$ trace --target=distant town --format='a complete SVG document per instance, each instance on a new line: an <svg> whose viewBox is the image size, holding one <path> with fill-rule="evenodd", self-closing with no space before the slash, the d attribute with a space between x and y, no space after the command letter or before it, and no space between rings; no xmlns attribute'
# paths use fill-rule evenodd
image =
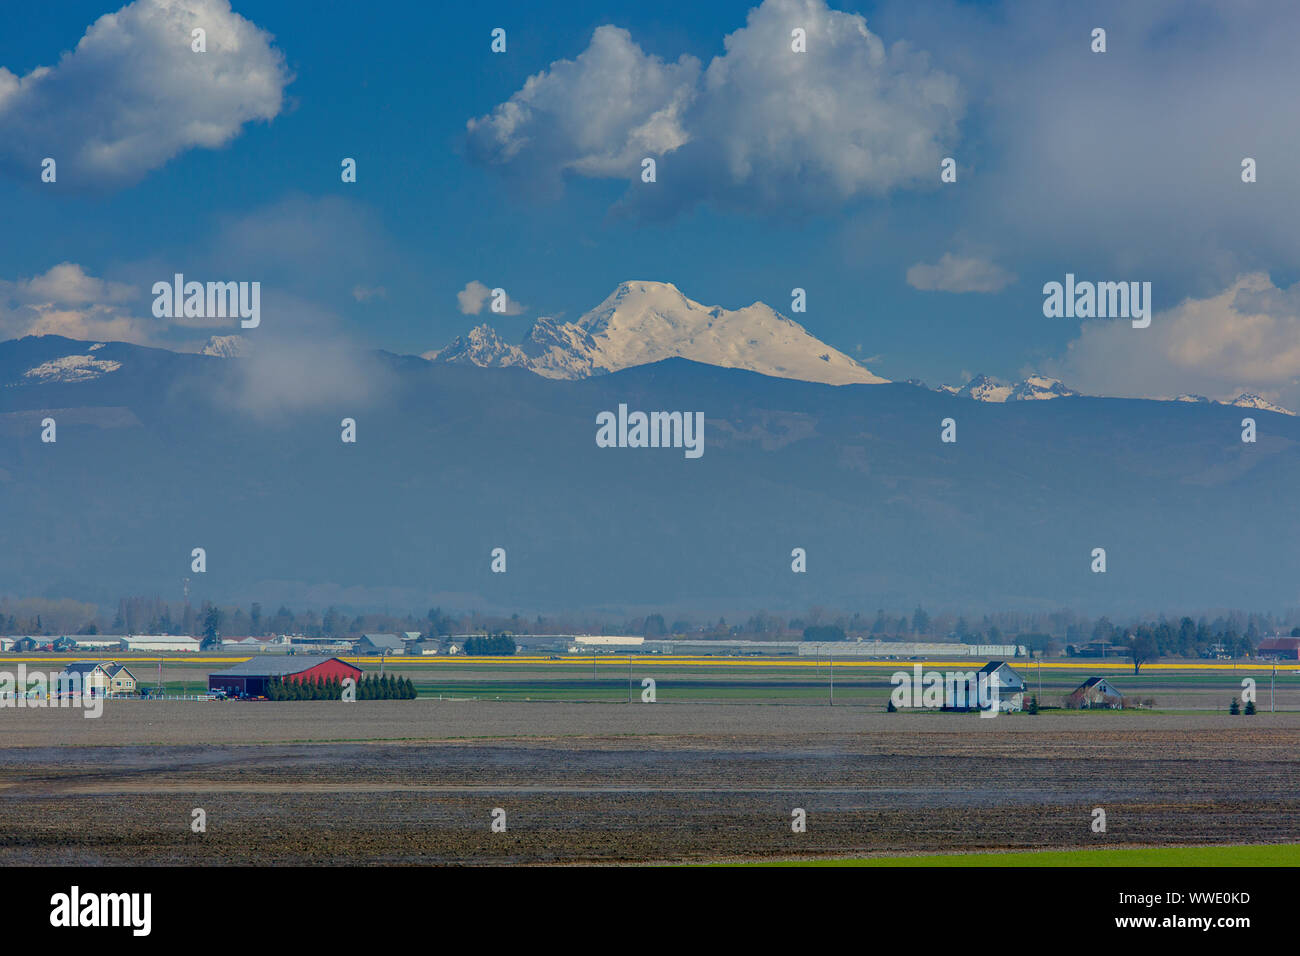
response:
<svg viewBox="0 0 1300 956"><path fill-rule="evenodd" d="M423 617L371 613L348 615L334 607L297 613L283 606L270 614L256 601L247 608L217 606L208 602L176 606L156 598L122 598L110 623L93 604L62 600L0 598L0 652L165 654L186 653L400 655L630 653L768 655L904 658L922 656L1127 658L1138 663L1159 658L1208 659L1297 659L1300 654L1300 612L1276 614L1226 611L1213 615L1124 619L1094 618L1068 610L1039 613L1006 612L976 617L948 612L931 614L918 606L910 613L846 614L815 608L794 617L757 611L734 623L655 613L622 618L592 614L542 615L455 613L432 607Z"/></svg>

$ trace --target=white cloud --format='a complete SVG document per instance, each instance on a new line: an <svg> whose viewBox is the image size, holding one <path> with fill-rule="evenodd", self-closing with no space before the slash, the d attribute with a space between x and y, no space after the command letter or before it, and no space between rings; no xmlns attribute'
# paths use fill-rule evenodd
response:
<svg viewBox="0 0 1300 956"><path fill-rule="evenodd" d="M376 218L358 203L333 197L320 199L292 196L249 212L220 218L200 248L179 254L158 254L118 266L114 282L91 274L81 265L64 261L33 277L0 278L0 339L45 334L101 341L120 341L184 350L200 350L212 331L239 332L238 318L183 317L162 319L152 316L154 282L171 282L178 271L189 281L259 281L263 324L255 334L259 341L284 335L314 342L345 339L343 319L332 308L344 297L368 302L388 296L386 287L373 281L389 268L394 256Z"/></svg>
<svg viewBox="0 0 1300 956"><path fill-rule="evenodd" d="M478 280L471 280L457 295L458 307L463 314L470 315L477 315L482 312L493 290ZM526 311L526 306L517 302L507 294L506 299L505 312L498 314L518 315Z"/></svg>
<svg viewBox="0 0 1300 956"><path fill-rule="evenodd" d="M157 326L157 321L140 317L127 305L137 292L131 286L94 277L86 273L80 265L64 262L33 278L0 281L0 338L17 338L30 335L60 335L76 339L120 341L147 344Z"/></svg>
<svg viewBox="0 0 1300 956"><path fill-rule="evenodd" d="M630 180L624 207L669 213L706 200L742 210L778 212L828 208L850 199L938 181L939 162L954 139L963 101L956 80L932 68L927 57L898 42L889 48L868 30L863 16L830 10L822 0L768 0L749 13L747 25L724 38L725 51L701 71L697 60L684 55L674 64L645 53L625 31L608 25L597 29L587 50L574 61L559 61L527 81L523 88L489 115L468 121L468 142L473 158L556 188L564 173ZM657 183L641 184L641 158L658 157ZM807 31L807 53L791 52L791 31L797 26Z"/></svg>
<svg viewBox="0 0 1300 956"><path fill-rule="evenodd" d="M1202 299L1188 299L1154 316L1149 329L1133 329L1129 321L1084 321L1078 338L1069 344L1066 354L1044 369L1085 392L1130 397L1170 397L1182 393L1200 394L1215 399L1230 399L1247 390L1294 408L1300 395L1300 282L1283 291L1263 273L1242 275L1220 293Z"/></svg>
<svg viewBox="0 0 1300 956"><path fill-rule="evenodd" d="M626 176L645 155L662 155L682 145L688 137L681 125L681 111L693 96L700 71L699 60L685 55L672 65L643 52L627 31L610 25L597 28L587 49L574 60L561 60L526 81L525 86L487 116L467 121L468 142L474 157L494 165L522 164L529 172L545 176L551 189L557 188L561 174L570 170L586 176Z"/></svg>
<svg viewBox="0 0 1300 956"><path fill-rule="evenodd" d="M361 285L355 285L352 290L352 296L356 302L364 302L374 299L383 299L387 297L387 289L383 286L373 287Z"/></svg>
<svg viewBox="0 0 1300 956"><path fill-rule="evenodd" d="M468 315L478 315L483 308L490 291L487 286L476 280L471 280L464 289L457 293L458 306L461 312Z"/></svg>
<svg viewBox="0 0 1300 956"><path fill-rule="evenodd" d="M284 88L291 79L281 53L271 45L271 36L231 10L229 0L136 0L115 13L104 15L92 24L73 50L64 53L53 67L40 67L21 77L0 66L0 155L10 166L35 179L43 156L57 160L60 184L112 186L135 181L183 151L196 147L217 148L231 141L248 121L273 119L281 110ZM191 52L191 29L206 29L207 53Z"/></svg>
<svg viewBox="0 0 1300 956"><path fill-rule="evenodd" d="M1016 276L988 260L973 256L965 257L944 253L937 264L917 263L908 269L906 278L909 285L921 291L941 291L953 293L991 293L999 291L1014 281Z"/></svg>
<svg viewBox="0 0 1300 956"><path fill-rule="evenodd" d="M885 0L874 21L924 44L946 68L959 75L980 127L958 153L959 185L943 189L945 225L977 227L980 237L1016 254L1108 273L1178 281L1182 292L1206 297L1244 273L1293 265L1300 260L1300 235L1293 212L1300 203L1300 178L1291 174L1300 145L1300 124L1278 120L1294 113L1295 38L1300 32L1300 3L1096 0L1092 3L1065 5L1019 0L977 5L959 0ZM1090 32L1099 25L1108 31L1108 53L1090 52ZM1258 183L1242 183L1240 162L1246 156L1258 160Z"/></svg>

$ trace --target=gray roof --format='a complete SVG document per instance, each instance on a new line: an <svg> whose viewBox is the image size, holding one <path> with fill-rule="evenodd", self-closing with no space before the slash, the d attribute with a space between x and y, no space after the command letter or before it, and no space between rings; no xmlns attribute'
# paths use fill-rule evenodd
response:
<svg viewBox="0 0 1300 956"><path fill-rule="evenodd" d="M263 657L255 658L238 663L223 671L215 672L209 676L255 676L262 677L285 676L300 673L330 660L339 660L335 657L310 655L287 655L282 657Z"/></svg>
<svg viewBox="0 0 1300 956"><path fill-rule="evenodd" d="M64 671L66 673L88 674L103 666L107 673L108 666L112 662L90 661L79 661L65 666Z"/></svg>
<svg viewBox="0 0 1300 956"><path fill-rule="evenodd" d="M1117 689L1104 677L1096 676L1087 678L1075 692L1083 691L1103 684L1108 688L1118 693Z"/></svg>
<svg viewBox="0 0 1300 956"><path fill-rule="evenodd" d="M400 649L404 647L404 641L395 634L363 634L360 640L376 647L392 649Z"/></svg>
<svg viewBox="0 0 1300 956"><path fill-rule="evenodd" d="M1021 676L1008 664L1004 661L991 661L982 668L979 673L987 673L991 674L1004 668L1008 671L1012 679L1000 686L1009 689L1019 689L1027 686Z"/></svg>

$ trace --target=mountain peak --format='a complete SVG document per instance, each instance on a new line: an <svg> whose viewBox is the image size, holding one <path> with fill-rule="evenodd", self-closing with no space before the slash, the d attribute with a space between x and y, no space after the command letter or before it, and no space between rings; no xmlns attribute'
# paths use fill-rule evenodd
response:
<svg viewBox="0 0 1300 956"><path fill-rule="evenodd" d="M1006 383L985 374L976 375L966 385L959 388L947 385L940 386L940 391L984 402L1001 403L1010 401L1043 400L1076 396L1080 393L1069 388L1057 379L1036 373L1028 376L1020 383Z"/></svg>
<svg viewBox="0 0 1300 956"><path fill-rule="evenodd" d="M1273 403L1254 393L1244 392L1236 398L1222 403L1233 406L1252 409L1265 410L1293 416L1295 413Z"/></svg>
<svg viewBox="0 0 1300 956"><path fill-rule="evenodd" d="M246 357L249 353L249 340L241 335L212 335L200 351L202 355L227 358L238 357Z"/></svg>
<svg viewBox="0 0 1300 956"><path fill-rule="evenodd" d="M528 366L529 358L519 347L508 344L492 326L485 323L473 328L463 336L458 336L443 349L424 353L422 357L432 361L448 364L473 365L487 367Z"/></svg>
<svg viewBox="0 0 1300 956"><path fill-rule="evenodd" d="M620 298L635 294L668 294L685 297L674 283L651 280L632 280L621 282L610 296Z"/></svg>
<svg viewBox="0 0 1300 956"><path fill-rule="evenodd" d="M748 370L771 376L832 384L873 384L886 382L844 354L815 338L802 326L760 302L735 310L701 304L687 297L673 283L641 280L621 282L601 303L570 324L551 318L538 318L520 346L509 345L485 325L439 351L424 354L433 361L492 365L520 365L546 377L569 379L586 377L675 357L713 365Z"/></svg>

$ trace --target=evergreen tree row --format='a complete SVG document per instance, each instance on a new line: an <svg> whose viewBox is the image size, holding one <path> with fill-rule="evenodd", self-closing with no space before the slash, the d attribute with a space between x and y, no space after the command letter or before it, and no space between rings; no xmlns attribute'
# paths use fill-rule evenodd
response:
<svg viewBox="0 0 1300 956"><path fill-rule="evenodd" d="M503 633L489 635L476 635L465 640L463 648L464 653L468 655L487 655L508 656L516 654L516 644L512 637Z"/></svg>
<svg viewBox="0 0 1300 956"><path fill-rule="evenodd" d="M276 677L268 684L267 697L273 701L315 700L341 700L343 693L342 679L336 678L326 678L314 677L306 680L290 678ZM416 699L417 694L413 682L408 678L403 678L392 675L365 675L356 685L356 700Z"/></svg>

